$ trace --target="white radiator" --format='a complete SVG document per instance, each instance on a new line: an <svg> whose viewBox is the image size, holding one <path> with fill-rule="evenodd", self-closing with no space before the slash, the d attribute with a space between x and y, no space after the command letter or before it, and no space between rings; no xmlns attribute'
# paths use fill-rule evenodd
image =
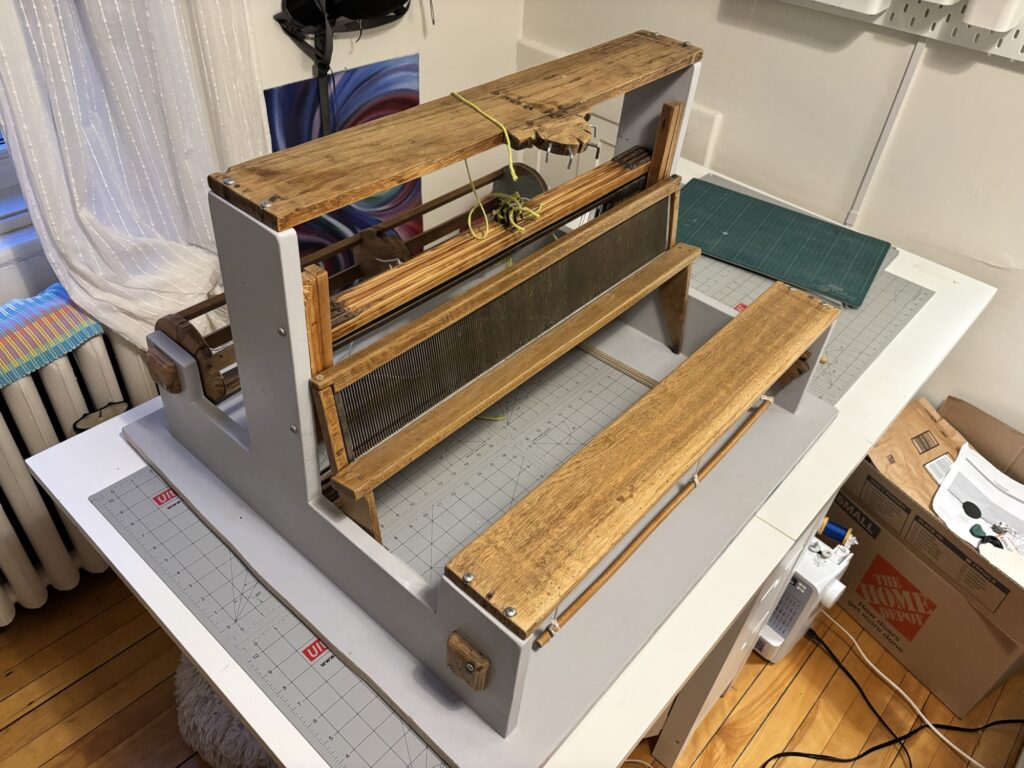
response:
<svg viewBox="0 0 1024 768"><path fill-rule="evenodd" d="M5 408L0 409L0 519L0 570L3 582L0 592L0 627L9 624L14 619L16 605L32 608L41 606L47 599L47 586L66 591L78 585L80 568L93 573L107 569L106 563L73 524L62 517L56 522L26 465L19 442L31 456L75 434L74 423L91 410L86 402L97 408L123 400L134 406L157 395L140 351L113 334L108 338L114 353L112 360L104 337L95 337L72 353L81 378L77 374L68 355L53 362L34 374L0 389ZM116 365L128 394L123 393L115 372ZM72 547L67 547L58 526L64 529ZM16 533L19 526L28 545Z"/></svg>

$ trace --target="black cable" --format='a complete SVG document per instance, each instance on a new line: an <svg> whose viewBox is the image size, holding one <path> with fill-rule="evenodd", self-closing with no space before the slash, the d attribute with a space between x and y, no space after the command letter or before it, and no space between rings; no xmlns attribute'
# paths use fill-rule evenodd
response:
<svg viewBox="0 0 1024 768"><path fill-rule="evenodd" d="M793 757L818 760L837 763L852 763L880 750L898 743L902 743L920 732L929 728L927 724L922 724L902 735L878 744L852 757L844 758L823 754L798 752L794 751L778 753L770 757L761 764L760 768L766 768L773 761L787 757ZM982 726L972 727L966 727L949 724L933 724L936 729L961 733L975 733L982 732L992 727L1004 725L1024 725L1024 719L1001 719L988 722Z"/></svg>
<svg viewBox="0 0 1024 768"><path fill-rule="evenodd" d="M885 728L893 738L897 738L897 734L878 711L870 700L860 684L847 669L841 660L832 650L824 640L813 628L809 628L806 633L807 637L820 646L824 651L834 662L855 687L858 692L876 718ZM913 760L904 743L900 742L901 751L906 755L907 768L913 768Z"/></svg>
<svg viewBox="0 0 1024 768"><path fill-rule="evenodd" d="M904 742L929 727L925 724L919 725L901 736L897 735L881 716L868 698L864 690L824 641L813 629L808 629L807 636L824 650L850 680L876 717L894 737L888 740L875 745L854 756L845 758L826 754L791 751L780 752L766 759L758 768L767 768L773 762L786 757L793 757L835 763L853 763L875 752L896 744L905 752L910 762L910 755ZM1024 725L1024 719L999 719L974 728L949 724L933 724L936 729L961 733L979 733L996 726L1005 725Z"/></svg>

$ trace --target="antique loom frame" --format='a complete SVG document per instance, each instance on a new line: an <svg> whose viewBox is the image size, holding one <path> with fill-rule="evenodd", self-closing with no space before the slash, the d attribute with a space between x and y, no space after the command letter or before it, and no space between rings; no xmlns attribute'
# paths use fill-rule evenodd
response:
<svg viewBox="0 0 1024 768"><path fill-rule="evenodd" d="M221 296L161 321L150 338L149 365L161 388L163 411L126 429L126 437L262 577L340 652L350 641L288 575L277 574L274 555L215 508L228 497L248 506L340 590L338 611L360 626L367 621L398 643L393 649L349 649L383 691L454 762L493 765L540 761L553 749L700 576L673 576L641 602L622 597L649 589L650 565L629 557L642 545L653 553L686 541L675 506L687 497L696 512L725 499L706 474L719 463L738 472L747 450L763 454L717 529L733 536L835 414L804 391L838 309L779 283L739 315L689 290L689 270L699 251L674 242L680 180L672 175L700 67L701 49L651 33L639 32L463 93L506 125L514 145L577 155L590 142L589 111L598 102L625 96L614 159L532 199L543 215L520 232L494 228L482 242L463 232L383 273L329 275L315 254L300 260L294 225L503 143L502 131L450 97L212 175L210 202L232 326L204 337L190 322L224 303ZM436 590L382 546L373 490L564 353L584 342L639 369L655 359L660 383L450 561ZM522 340L427 402L386 387L380 397L345 405L346 391L426 344L444 344L444 334L552 281L584 254L594 287ZM383 682L405 653L424 669L400 686ZM592 635L610 608L631 617ZM380 411L397 402L413 405L380 427ZM317 446L322 439L331 467L322 475ZM595 213L585 224L561 227L585 212ZM638 261L623 275L621 264L636 251ZM357 422L369 437L356 444Z"/></svg>

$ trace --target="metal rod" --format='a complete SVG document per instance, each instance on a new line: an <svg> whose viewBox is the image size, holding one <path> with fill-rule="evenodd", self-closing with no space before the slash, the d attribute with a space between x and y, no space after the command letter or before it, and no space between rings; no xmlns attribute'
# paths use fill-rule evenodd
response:
<svg viewBox="0 0 1024 768"><path fill-rule="evenodd" d="M534 645L535 649L541 648L548 643L622 566L650 536L669 515L698 485L702 478L706 477L731 450L767 409L774 400L763 394L762 401L720 448L715 452L707 463L645 526L629 544L581 594L538 637Z"/></svg>

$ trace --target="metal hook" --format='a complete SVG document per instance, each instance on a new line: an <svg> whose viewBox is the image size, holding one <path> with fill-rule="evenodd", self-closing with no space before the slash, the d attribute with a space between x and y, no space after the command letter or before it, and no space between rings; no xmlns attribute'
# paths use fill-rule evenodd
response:
<svg viewBox="0 0 1024 768"><path fill-rule="evenodd" d="M599 143L595 142L588 143L587 148L593 147L595 150L595 161L599 160L601 148Z"/></svg>
<svg viewBox="0 0 1024 768"><path fill-rule="evenodd" d="M568 150L569 159L567 167L569 169L571 169L573 161L573 154L571 149Z"/></svg>
<svg viewBox="0 0 1024 768"><path fill-rule="evenodd" d="M545 163L549 162L551 148L551 144L552 143L548 142L545 152Z"/></svg>

